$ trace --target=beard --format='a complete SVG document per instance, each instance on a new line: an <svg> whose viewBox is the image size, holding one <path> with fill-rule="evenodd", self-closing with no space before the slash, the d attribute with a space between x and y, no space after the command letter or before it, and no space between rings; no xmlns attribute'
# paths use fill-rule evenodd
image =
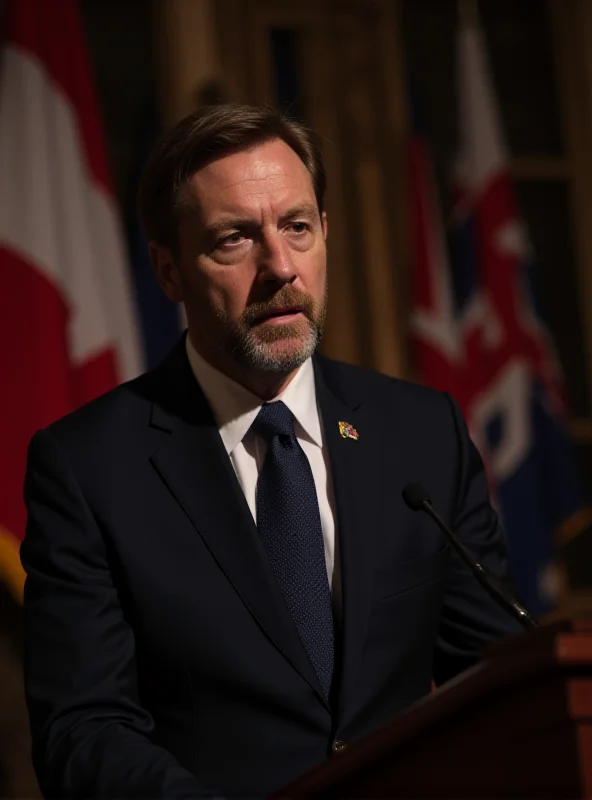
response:
<svg viewBox="0 0 592 800"><path fill-rule="evenodd" d="M217 315L223 331L223 340L219 344L238 363L245 367L262 372L288 374L306 361L316 350L320 343L326 316L327 298L327 288L320 302L316 303L310 295L286 284L282 289L265 301L251 303L236 322L232 322L223 314ZM288 309L295 307L301 309L301 317L292 323L268 325L261 321L273 310Z"/></svg>

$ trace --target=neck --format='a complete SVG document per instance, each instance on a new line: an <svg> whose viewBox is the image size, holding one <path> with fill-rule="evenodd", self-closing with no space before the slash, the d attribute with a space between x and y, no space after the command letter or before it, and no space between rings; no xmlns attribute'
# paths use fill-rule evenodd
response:
<svg viewBox="0 0 592 800"><path fill-rule="evenodd" d="M273 401L290 383L298 372L299 367L288 372L270 372L246 367L236 362L230 357L221 357L218 353L216 359L196 345L192 336L188 334L194 350L213 367L242 386L265 402Z"/></svg>
<svg viewBox="0 0 592 800"><path fill-rule="evenodd" d="M288 374L274 373L266 373L256 374L252 370L247 374L242 375L238 373L234 375L227 373L232 379L239 383L261 399L265 403L273 400L280 394L281 394L294 378L298 370L296 369Z"/></svg>

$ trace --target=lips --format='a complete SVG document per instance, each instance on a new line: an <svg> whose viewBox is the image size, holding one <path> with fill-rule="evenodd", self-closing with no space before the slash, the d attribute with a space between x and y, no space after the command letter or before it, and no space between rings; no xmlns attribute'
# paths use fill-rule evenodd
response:
<svg viewBox="0 0 592 800"><path fill-rule="evenodd" d="M266 321L266 320L299 313L305 313L303 306L290 306L288 307L267 309L264 313L258 316L254 321L257 324Z"/></svg>

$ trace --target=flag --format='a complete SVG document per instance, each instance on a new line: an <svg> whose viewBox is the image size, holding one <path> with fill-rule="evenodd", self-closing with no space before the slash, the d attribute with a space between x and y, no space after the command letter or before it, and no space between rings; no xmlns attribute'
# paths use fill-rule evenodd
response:
<svg viewBox="0 0 592 800"><path fill-rule="evenodd" d="M5 23L6 38L0 64L0 364L0 574L19 595L24 581L17 552L25 527L25 511L22 499L28 440L35 431L141 371L141 353L120 225L106 160L98 109L75 0L9 0Z"/></svg>
<svg viewBox="0 0 592 800"><path fill-rule="evenodd" d="M461 340L456 318L455 300L444 232L440 213L432 158L416 91L410 90L412 130L408 154L409 176L412 268L411 291L414 306L411 318L415 366L419 378L427 384L448 392L460 400L462 394L461 355Z"/></svg>
<svg viewBox="0 0 592 800"><path fill-rule="evenodd" d="M536 289L536 261L523 220L519 213L508 174L507 157L480 31L476 19L462 18L458 47L458 86L460 144L452 221L452 270L443 251L434 202L427 217L425 198L433 195L432 182L424 174L422 188L413 191L423 199L423 217L415 211L416 242L415 309L412 323L420 377L426 383L452 392L459 401L473 438L484 459L492 492L506 536L511 575L521 600L537 615L552 607L556 591L554 560L558 538L570 536L590 523L590 512L585 506L565 427L566 414L562 376L551 336L544 323ZM429 257L417 255L419 245Z"/></svg>

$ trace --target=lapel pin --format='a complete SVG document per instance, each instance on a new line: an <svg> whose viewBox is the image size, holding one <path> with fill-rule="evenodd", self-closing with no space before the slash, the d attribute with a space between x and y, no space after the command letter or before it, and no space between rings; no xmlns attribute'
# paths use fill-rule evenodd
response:
<svg viewBox="0 0 592 800"><path fill-rule="evenodd" d="M346 439L352 439L356 441L359 439L359 435L357 431L350 423L343 421L339 421L338 423L341 436Z"/></svg>

